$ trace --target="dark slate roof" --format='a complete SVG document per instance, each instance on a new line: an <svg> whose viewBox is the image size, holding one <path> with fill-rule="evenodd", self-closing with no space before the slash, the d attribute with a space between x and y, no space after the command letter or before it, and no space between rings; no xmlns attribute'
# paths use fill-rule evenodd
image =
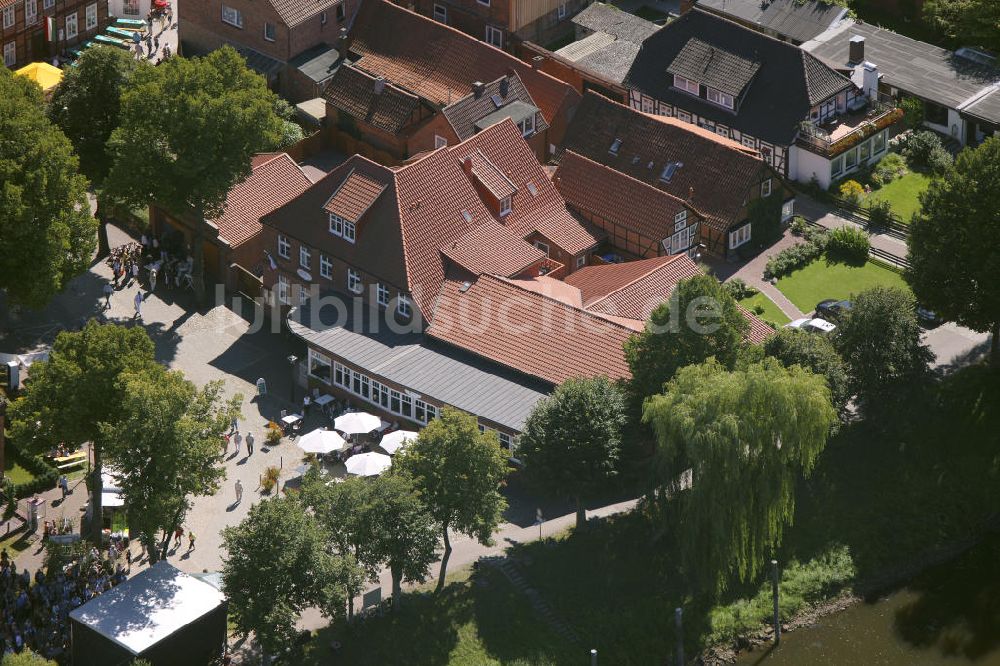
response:
<svg viewBox="0 0 1000 666"><path fill-rule="evenodd" d="M280 71L284 66L282 62L253 49L235 44L231 44L246 61L247 67L257 72L266 76Z"/></svg>
<svg viewBox="0 0 1000 666"><path fill-rule="evenodd" d="M329 79L335 74L340 62L340 55L336 49L326 44L320 44L305 51L291 60L290 64L296 68L303 74L315 82L320 83Z"/></svg>
<svg viewBox="0 0 1000 666"><path fill-rule="evenodd" d="M994 88L993 90L962 110L968 114L995 124L1000 124L1000 89Z"/></svg>
<svg viewBox="0 0 1000 666"><path fill-rule="evenodd" d="M848 12L846 8L831 2L817 0L699 0L698 6L745 22L754 24L801 43L810 40L829 28L844 16Z"/></svg>
<svg viewBox="0 0 1000 666"><path fill-rule="evenodd" d="M419 98L350 65L342 65L335 73L324 93L324 97L331 105L356 119L391 133L398 133L410 123L413 114L421 103Z"/></svg>
<svg viewBox="0 0 1000 666"><path fill-rule="evenodd" d="M767 36L731 21L695 8L664 27L645 41L624 81L627 87L641 91L650 96L774 144L788 145L793 141L801 121L807 118L811 108L825 99L854 85L849 80L796 46ZM673 77L664 70L693 38L743 59L761 64L747 89L736 114L672 87Z"/></svg>
<svg viewBox="0 0 1000 666"><path fill-rule="evenodd" d="M572 43L558 50L556 54L574 63L580 68L615 83L621 83L627 73L640 49L640 44L620 39L616 40L612 35L601 32L595 32L581 40Z"/></svg>
<svg viewBox="0 0 1000 666"><path fill-rule="evenodd" d="M594 2L580 12L571 19L573 23L591 31L607 33L619 40L623 40L639 44L659 29L656 24L609 4Z"/></svg>
<svg viewBox="0 0 1000 666"><path fill-rule="evenodd" d="M988 86L1000 79L1000 72L956 55L952 52L873 25L847 22L841 26L830 30L802 46L818 58L836 68L851 68L855 63L849 63L849 41L854 35L865 38L865 59L877 66L886 84L950 108L957 109L974 98ZM1000 113L994 116L994 122L1000 122Z"/></svg>
<svg viewBox="0 0 1000 666"><path fill-rule="evenodd" d="M537 117L539 112L538 108L530 104L519 101L513 101L481 119L475 123L475 128L480 131L497 123L507 118L511 118L512 122L519 123L532 116Z"/></svg>
<svg viewBox="0 0 1000 666"><path fill-rule="evenodd" d="M734 96L739 96L760 68L759 62L737 55L696 38L690 38L666 69L667 71L698 82Z"/></svg>
<svg viewBox="0 0 1000 666"><path fill-rule="evenodd" d="M511 112L502 113L509 105L522 104L534 109L536 131L541 131L549 127L544 118L517 72L501 77L487 84L483 93L477 97L473 92L444 108L442 112L455 131L461 142L468 139L478 131L507 117L513 117ZM503 102L499 110L493 100L494 94ZM485 118L495 116L493 120L487 124L482 123ZM513 121L523 120L523 113Z"/></svg>

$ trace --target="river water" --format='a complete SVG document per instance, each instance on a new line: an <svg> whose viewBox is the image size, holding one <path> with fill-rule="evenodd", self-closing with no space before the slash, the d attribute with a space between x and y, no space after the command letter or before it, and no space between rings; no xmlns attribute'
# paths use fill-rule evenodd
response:
<svg viewBox="0 0 1000 666"><path fill-rule="evenodd" d="M743 666L937 666L1000 666L1000 536L994 536L955 560L926 571L904 587L870 602L857 604L839 613L820 619L815 626L799 629L783 635L780 647L770 651L763 649L742 655L737 663Z"/></svg>

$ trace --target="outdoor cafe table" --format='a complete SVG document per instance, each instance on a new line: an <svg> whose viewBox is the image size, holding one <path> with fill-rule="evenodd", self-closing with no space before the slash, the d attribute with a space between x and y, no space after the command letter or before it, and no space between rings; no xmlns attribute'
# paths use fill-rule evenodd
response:
<svg viewBox="0 0 1000 666"><path fill-rule="evenodd" d="M282 423L287 426L292 426L301 421L303 417L298 414L289 414L281 418Z"/></svg>
<svg viewBox="0 0 1000 666"><path fill-rule="evenodd" d="M334 397L329 394L323 394L314 400L314 404L318 406L322 407L334 401Z"/></svg>

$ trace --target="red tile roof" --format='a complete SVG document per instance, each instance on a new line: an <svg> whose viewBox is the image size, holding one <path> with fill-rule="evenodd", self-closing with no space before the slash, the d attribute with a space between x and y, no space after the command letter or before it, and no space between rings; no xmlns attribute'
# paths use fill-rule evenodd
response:
<svg viewBox="0 0 1000 666"><path fill-rule="evenodd" d="M461 159L481 153L518 189L512 200L512 211L502 219L503 224L525 237L536 231L571 255L577 255L591 248L605 236L604 232L589 224L578 220L567 210L565 202L539 163L516 126L509 118L470 138L469 140L447 149Z"/></svg>
<svg viewBox="0 0 1000 666"><path fill-rule="evenodd" d="M570 378L605 375L613 379L629 378L630 373L622 347L634 330L604 318L520 287L512 281L483 274L467 288L459 280L446 280L439 293L433 323L427 330L428 335L525 373L558 384Z"/></svg>
<svg viewBox="0 0 1000 666"><path fill-rule="evenodd" d="M476 275L487 273L511 277L518 274L531 265L545 258L545 253L512 232L497 221L490 219L477 226L459 238L441 247L441 252L459 266Z"/></svg>
<svg viewBox="0 0 1000 666"><path fill-rule="evenodd" d="M742 306L738 305L740 312L747 320L750 326L745 339L756 344L760 344L776 333L775 329Z"/></svg>
<svg viewBox="0 0 1000 666"><path fill-rule="evenodd" d="M357 171L352 171L341 184L324 207L327 212L337 215L346 220L356 222L360 220L364 214L387 187L386 183Z"/></svg>
<svg viewBox="0 0 1000 666"><path fill-rule="evenodd" d="M246 180L234 186L228 193L223 214L212 222L219 228L219 235L234 248L253 237L261 231L260 218L290 201L308 189L311 183L304 173L286 153L268 153L252 157L252 172Z"/></svg>
<svg viewBox="0 0 1000 666"><path fill-rule="evenodd" d="M567 203L578 210L598 216L655 242L670 236L674 231L675 215L687 208L682 200L673 195L571 151L567 150L562 157L554 179L555 184Z"/></svg>
<svg viewBox="0 0 1000 666"><path fill-rule="evenodd" d="M527 63L503 51L452 28L383 0L364 0L351 30L349 51L362 56L355 66L386 79L440 106L451 104L469 93L473 82L491 82L513 70L518 74L549 124L562 109L579 103L579 95L571 86L549 75L534 69Z"/></svg>
<svg viewBox="0 0 1000 666"><path fill-rule="evenodd" d="M667 300L680 280L702 274L702 270L686 255L682 254L614 264L588 266L578 270L566 277L566 282L580 289L584 307L593 311L645 321L656 306Z"/></svg>
<svg viewBox="0 0 1000 666"><path fill-rule="evenodd" d="M480 151L469 154L465 159L471 163L471 172L477 179L498 201L511 196L517 191L517 187Z"/></svg>

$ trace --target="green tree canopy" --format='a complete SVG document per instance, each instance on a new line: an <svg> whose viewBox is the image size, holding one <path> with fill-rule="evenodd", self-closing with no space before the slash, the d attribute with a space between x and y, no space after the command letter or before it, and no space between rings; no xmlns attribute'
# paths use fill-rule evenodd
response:
<svg viewBox="0 0 1000 666"><path fill-rule="evenodd" d="M444 545L437 591L444 587L448 559L452 550L448 533L449 529L474 538L485 546L491 543L491 535L498 526L508 503L499 489L508 471L507 453L502 449L494 432L480 433L475 416L446 406L439 417L420 432L417 441L411 443L397 455L393 466L409 473L434 519L441 527Z"/></svg>
<svg viewBox="0 0 1000 666"><path fill-rule="evenodd" d="M680 367L701 362L713 356L728 369L736 364L743 338L748 330L749 324L739 310L736 302L717 279L708 275L701 275L680 281L668 301L659 306L653 311L644 331L631 337L625 344L625 355L632 374L631 389L633 399L638 406L647 397L662 392L663 386Z"/></svg>
<svg viewBox="0 0 1000 666"><path fill-rule="evenodd" d="M126 374L140 372L155 366L153 343L143 328L99 324L91 320L80 332L61 332L56 339L47 361L34 362L25 392L10 407L8 413L13 440L23 446L39 453L63 441L71 446L80 446L92 441L94 454L93 487L93 516L101 516L101 480L102 456L106 443L105 434L122 418L126 396L122 390L122 379ZM91 521L95 540L100 538L101 520Z"/></svg>
<svg viewBox="0 0 1000 666"><path fill-rule="evenodd" d="M4 654L2 661L0 661L0 666L57 666L57 662L45 658L35 653L28 648L19 653L12 653Z"/></svg>
<svg viewBox="0 0 1000 666"><path fill-rule="evenodd" d="M992 137L975 149L963 151L943 178L933 180L922 198L921 210L913 220L909 242L909 267L907 279L920 302L946 319L955 321L976 331L992 333L991 364L1000 367L1000 263L1000 162L1000 137ZM1000 12L1000 2L995 5Z"/></svg>
<svg viewBox="0 0 1000 666"><path fill-rule="evenodd" d="M851 391L856 395L859 405L868 416L890 413L893 406L905 404L923 384L928 375L928 365L934 356L921 342L921 329L916 317L914 300L909 293L899 288L875 287L856 295L852 309L839 325L835 343L849 370Z"/></svg>
<svg viewBox="0 0 1000 666"><path fill-rule="evenodd" d="M618 474L620 468L623 428L625 424L625 402L621 390L605 377L584 379L569 379L559 386L552 395L537 402L527 420L520 440L519 455L525 464L525 472L534 483L552 493L573 498L576 503L578 530L586 525L584 500L594 493L606 489L610 480Z"/></svg>
<svg viewBox="0 0 1000 666"><path fill-rule="evenodd" d="M370 483L368 501L364 508L361 538L362 544L362 561L383 564L391 571L393 603L395 610L401 607L401 582L421 582L427 579L430 566L436 559L437 536L439 528L419 494L412 479L404 473L393 473L379 477Z"/></svg>
<svg viewBox="0 0 1000 666"><path fill-rule="evenodd" d="M735 573L742 582L752 580L780 544L784 528L794 518L795 486L801 475L809 473L826 442L836 417L824 379L798 366L786 368L771 358L737 371L730 371L714 360L679 370L662 395L651 397L646 404L643 418L652 425L658 439L659 455L671 461L682 459L691 470L691 485L672 500L679 505L679 538L685 572L704 591L721 593Z"/></svg>
<svg viewBox="0 0 1000 666"><path fill-rule="evenodd" d="M955 41L965 45L982 47L995 52L1000 51L1000 4L993 0L926 0L923 6L923 14L925 21Z"/></svg>
<svg viewBox="0 0 1000 666"><path fill-rule="evenodd" d="M328 536L313 516L305 511L297 500L289 498L275 498L262 501L251 508L248 516L238 526L225 528L222 533L226 552L222 573L224 591L229 601L229 616L237 629L245 635L253 631L265 654L274 655L293 641L296 635L295 623L306 608L317 607L325 617L336 618L342 616L344 601L340 559L327 550Z"/></svg>
<svg viewBox="0 0 1000 666"><path fill-rule="evenodd" d="M119 126L121 98L137 67L150 67L144 61L141 65L129 52L110 46L98 46L84 50L75 67L66 68L63 79L55 90L48 106L48 115L52 122L59 126L70 140L80 160L80 169L95 187L101 187L112 165L112 159L107 150L107 144L112 132Z"/></svg>
<svg viewBox="0 0 1000 666"><path fill-rule="evenodd" d="M797 329L784 328L764 342L765 355L776 358L787 367L798 365L825 378L830 389L832 402L838 412L843 413L851 395L847 366L829 338Z"/></svg>
<svg viewBox="0 0 1000 666"><path fill-rule="evenodd" d="M45 118L41 89L25 77L15 76L5 68L0 68L0 164L0 289L5 291L11 302L37 308L44 305L64 288L68 281L86 269L95 250L97 224L91 215L86 193L87 182L78 172L78 161L66 136Z"/></svg>
<svg viewBox="0 0 1000 666"><path fill-rule="evenodd" d="M102 424L102 438L106 443L105 455L116 467L130 528L146 536L146 544L152 553L154 536L163 529L167 535L160 547L161 557L166 558L171 535L183 521L191 505L191 496L215 494L226 472L220 464L223 453L221 445L223 435L239 412L242 395L223 402L221 382L212 382L199 390L179 372L168 371L158 364L122 376L119 386L123 396L120 416L115 422Z"/></svg>

